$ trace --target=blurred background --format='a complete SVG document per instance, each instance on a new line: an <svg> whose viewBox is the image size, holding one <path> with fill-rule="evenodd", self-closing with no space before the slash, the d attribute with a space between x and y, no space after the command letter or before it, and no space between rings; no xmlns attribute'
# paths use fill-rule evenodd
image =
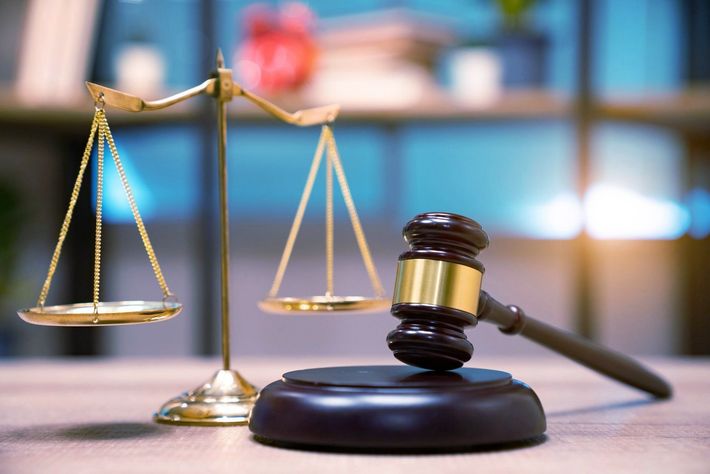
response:
<svg viewBox="0 0 710 474"><path fill-rule="evenodd" d="M0 4L0 356L102 355L111 356L172 356L216 354L219 349L218 254L214 101L202 97L163 111L132 115L108 108L107 116L167 281L186 307L179 317L161 324L93 329L54 328L25 325L14 312L34 304L47 269L89 131L93 107L82 81L87 79L153 100L201 83L214 68L218 47L241 84L290 110L335 102L344 106L334 131L364 229L385 287L392 290L396 258L405 248L399 231L415 213L437 210L461 213L480 221L491 237L491 246L479 257L487 268L483 287L505 302L518 304L536 317L634 354L709 354L710 344L710 3L702 0L374 0L282 2L207 0L3 0ZM385 336L397 323L388 314L291 316L264 315L255 305L269 289L306 177L320 130L289 127L236 100L229 105L228 164L231 217L232 335L236 355L386 355ZM161 297L114 169L107 161L102 297L104 301ZM92 175L84 185L48 304L91 301L95 180ZM280 294L321 295L325 288L324 181L321 172ZM340 195L336 190L335 293L372 294ZM545 350L484 325L469 333L478 354L535 354Z"/></svg>

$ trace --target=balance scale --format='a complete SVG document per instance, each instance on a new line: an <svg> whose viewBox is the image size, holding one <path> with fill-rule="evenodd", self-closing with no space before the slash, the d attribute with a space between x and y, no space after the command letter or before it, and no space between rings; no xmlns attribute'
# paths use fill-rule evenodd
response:
<svg viewBox="0 0 710 474"><path fill-rule="evenodd" d="M155 421L167 424L220 426L246 424L259 390L231 368L229 321L229 218L227 192L226 140L227 124L226 104L236 97L244 98L282 122L299 127L321 126L321 133L302 195L270 291L258 306L265 312L299 315L318 313L382 311L390 305L373 262L347 181L332 129L341 107L334 105L305 109L289 113L270 102L244 89L233 80L231 69L225 68L223 54L218 50L215 71L204 83L166 98L150 102L124 92L87 82L87 86L95 104L95 112L77 176L45 280L35 307L19 310L18 315L28 323L51 326L97 326L139 324L165 321L179 314L183 307L166 282L117 150L107 119L106 106L138 113L163 109L200 95L212 97L217 103L220 250L221 326L222 368L202 385L166 402L154 416ZM150 264L163 296L156 301L100 301L102 230L103 180L105 148L106 143L117 170ZM92 302L46 306L46 301L68 231L95 140L97 144L97 181ZM326 218L325 222L326 288L323 295L305 297L287 297L278 295L324 154L326 158ZM362 258L374 291L374 296L339 296L334 293L333 282L333 177L334 173L339 184Z"/></svg>

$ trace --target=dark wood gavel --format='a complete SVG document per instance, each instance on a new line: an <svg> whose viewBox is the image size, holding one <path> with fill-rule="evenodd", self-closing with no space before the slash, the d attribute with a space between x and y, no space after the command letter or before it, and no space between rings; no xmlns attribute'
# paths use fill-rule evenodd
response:
<svg viewBox="0 0 710 474"><path fill-rule="evenodd" d="M404 227L403 234L411 249L400 255L391 312L402 321L387 337L388 345L396 358L407 364L433 370L448 370L460 367L472 357L473 349L464 332L465 327L474 326L480 320L496 324L503 333L511 335L520 334L600 373L647 392L658 398L668 398L673 393L670 385L663 379L629 357L574 334L559 329L528 316L517 306L502 304L481 289L484 267L475 257L489 245L488 236L477 222L463 216L447 213L424 213L416 216Z"/></svg>

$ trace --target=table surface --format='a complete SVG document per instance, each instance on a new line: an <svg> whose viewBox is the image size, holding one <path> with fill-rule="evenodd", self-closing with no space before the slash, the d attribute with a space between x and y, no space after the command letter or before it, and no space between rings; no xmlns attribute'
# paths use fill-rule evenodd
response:
<svg viewBox="0 0 710 474"><path fill-rule="evenodd" d="M328 453L280 449L256 443L246 427L180 427L154 424L149 417L164 401L208 378L219 367L216 359L126 359L13 361L0 363L0 473L48 472L56 473L203 472L311 473L318 472L434 473L463 472L595 472L710 472L710 359L645 359L674 385L675 395L671 401L655 402L642 393L619 384L564 359L552 358L478 358L475 366L505 370L532 386L542 401L548 420L548 430L542 442L512 449L485 450L466 453L425 455ZM289 359L239 358L233 364L250 381L262 387L286 371L307 367L391 363L387 360L293 358Z"/></svg>

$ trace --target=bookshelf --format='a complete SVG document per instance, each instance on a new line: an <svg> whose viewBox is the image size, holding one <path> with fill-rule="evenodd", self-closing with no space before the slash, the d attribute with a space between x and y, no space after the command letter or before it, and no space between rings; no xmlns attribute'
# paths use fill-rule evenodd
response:
<svg viewBox="0 0 710 474"><path fill-rule="evenodd" d="M710 130L710 85L692 87L672 94L654 95L632 99L622 99L603 101L596 107L595 114L603 120L623 121L655 125L688 132L696 131L701 132Z"/></svg>
<svg viewBox="0 0 710 474"><path fill-rule="evenodd" d="M545 119L572 119L578 107L572 99L542 90L508 93L498 101L486 107L466 107L444 97L432 100L404 109L381 109L375 108L343 109L337 123L373 122L379 124L399 124L420 121L479 121ZM710 86L690 89L671 95L640 97L632 100L626 99L604 100L594 107L592 115L595 120L628 122L653 125L688 132L702 132L710 129ZM34 107L25 105L9 94L0 94L0 124L32 127L53 126L68 131L91 120L92 104L89 100L67 106ZM200 108L194 106L178 107L145 114L138 114L117 110L110 111L111 123L120 126L188 124L198 121L200 117ZM245 103L234 103L229 106L229 120L244 121L251 123L268 123L271 119L256 107ZM287 98L283 108L293 110L314 105Z"/></svg>
<svg viewBox="0 0 710 474"><path fill-rule="evenodd" d="M452 99L441 97L418 104L412 107L400 109L368 108L352 109L344 108L338 118L338 123L367 122L396 124L417 121L477 121L569 118L574 106L568 99L545 91L511 92L487 107L469 107L458 104ZM93 105L89 100L66 106L31 107L24 105L10 94L0 95L0 123L32 126L47 126L72 128L90 121ZM187 105L183 107L179 106L146 114L138 114L117 110L110 110L111 124L118 126L132 126L136 125L193 123L200 119L200 107ZM272 119L253 105L236 100L229 107L229 119L257 123L269 123ZM280 103L286 110L294 110L315 105L288 98Z"/></svg>
<svg viewBox="0 0 710 474"><path fill-rule="evenodd" d="M338 123L370 123L379 125L386 132L389 161L386 165L390 197L398 194L402 184L395 177L403 164L399 139L399 127L415 122L437 123L456 122L482 123L527 120L562 119L575 124L576 132L578 174L578 193L583 196L590 184L591 154L590 150L591 134L595 125L607 120L663 127L676 132L688 149L688 173L707 157L708 141L705 137L710 130L710 85L691 88L673 94L627 98L599 99L595 96L591 79L593 66L589 61L592 51L594 1L580 0L577 77L577 89L573 97L560 96L546 90L531 90L506 93L498 102L486 107L467 107L459 105L442 94L434 94L415 106L404 109L379 109L375 108L343 109ZM69 105L38 108L25 106L8 92L0 93L0 126L30 131L50 127L65 143L80 144L85 138L86 127L92 115L92 104L88 100ZM686 333L695 334L696 342L688 343L691 351L696 347L710 348L710 339L705 322L696 316L710 307L708 282L703 283L703 268L710 266L710 256L702 249L710 247L707 239L699 242L685 236L679 243L684 263L688 306L684 323ZM208 100L144 115L111 110L109 119L114 127L135 127L177 124L192 124L200 129L206 157L211 156L212 110ZM582 334L593 337L595 316L591 303L592 283L589 256L590 238L584 234L576 239L578 277L576 328ZM209 210L200 226L204 231L196 250L195 262L205 283L213 272L209 258L214 238ZM216 2L207 0L201 8L199 24L206 33L201 49L206 71L210 67L217 39L211 29ZM250 105L235 100L229 107L229 121L255 124L270 123L270 118ZM209 318L198 318L202 352L208 353L214 329ZM200 179L200 195L204 197L201 206L206 210L210 208L210 189L214 188L211 174L206 173ZM285 109L293 110L311 105L294 98L278 99ZM211 297L208 284L204 286L201 306L210 314ZM71 274L89 274L88 270L76 267ZM61 157L67 160L75 159L72 155ZM86 216L90 225L90 211Z"/></svg>

